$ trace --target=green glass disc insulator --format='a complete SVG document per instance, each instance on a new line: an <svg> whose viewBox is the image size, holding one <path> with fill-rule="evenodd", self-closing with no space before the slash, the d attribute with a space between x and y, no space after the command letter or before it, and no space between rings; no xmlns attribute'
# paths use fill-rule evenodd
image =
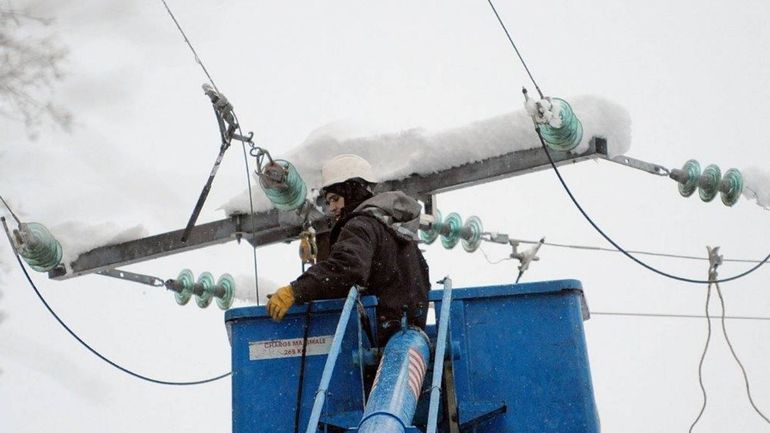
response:
<svg viewBox="0 0 770 433"><path fill-rule="evenodd" d="M561 124L558 128L554 127L547 123L540 125L540 132L547 146L551 149L557 151L568 151L573 149L579 145L582 139L583 133L583 129L582 124L568 103L560 98L551 98L552 108L552 112L557 112L561 120Z"/></svg>
<svg viewBox="0 0 770 433"><path fill-rule="evenodd" d="M261 187L269 199L277 209L284 211L291 211L299 208L304 204L307 194L307 187L294 166L286 160L275 160L263 169L263 173L259 178Z"/></svg>
<svg viewBox="0 0 770 433"><path fill-rule="evenodd" d="M214 278L212 274L208 272L203 272L198 278L197 283L201 285L203 289L202 293L200 295L196 294L195 298L197 306L201 308L205 308L209 306L213 297L213 293L215 284Z"/></svg>
<svg viewBox="0 0 770 433"><path fill-rule="evenodd" d="M483 228L481 220L475 216L470 216L463 227L464 234L467 234L467 238L464 237L461 242L465 251L471 253L475 251L481 245L481 236L483 232Z"/></svg>
<svg viewBox="0 0 770 433"><path fill-rule="evenodd" d="M46 272L52 270L60 263L62 256L62 249L61 245L53 236L46 227L38 223L30 222L32 223L20 223L19 230L23 243L19 246L18 251L21 256L29 265L34 270L40 272Z"/></svg>
<svg viewBox="0 0 770 433"><path fill-rule="evenodd" d="M438 238L439 234L439 228L443 223L442 219L442 215L439 210L434 210L433 215L434 221L430 229L426 231L424 230L420 230L420 238L427 244L431 244Z"/></svg>
<svg viewBox="0 0 770 433"><path fill-rule="evenodd" d="M732 168L726 172L721 181L720 190L721 199L724 205L728 206L732 206L739 200L744 188L744 180L740 171L736 169Z"/></svg>
<svg viewBox="0 0 770 433"><path fill-rule="evenodd" d="M217 280L217 287L223 288L224 292L223 297L217 297L216 300L217 305L221 310L225 310L229 309L232 305L234 297L235 292L236 284L233 278L230 274L224 274Z"/></svg>
<svg viewBox="0 0 770 433"><path fill-rule="evenodd" d="M449 214L444 222L445 231L448 234L442 234L441 237L442 244L445 249L451 249L455 247L459 241L462 229L462 220L459 214L453 212Z"/></svg>
<svg viewBox="0 0 770 433"><path fill-rule="evenodd" d="M699 195L702 201L709 202L714 199L718 192L719 185L721 178L721 171L717 165L712 164L706 167L699 179Z"/></svg>
<svg viewBox="0 0 770 433"><path fill-rule="evenodd" d="M701 175L700 164L695 160L689 160L683 165L682 170L686 175L687 177L684 183L678 183L678 189L681 196L686 197L691 196L698 187L698 181Z"/></svg>
<svg viewBox="0 0 770 433"><path fill-rule="evenodd" d="M186 305L189 301L191 297L194 283L194 276L191 270L187 269L183 269L179 274L177 278L177 282L179 282L182 287L181 291L175 293L175 299L178 305Z"/></svg>

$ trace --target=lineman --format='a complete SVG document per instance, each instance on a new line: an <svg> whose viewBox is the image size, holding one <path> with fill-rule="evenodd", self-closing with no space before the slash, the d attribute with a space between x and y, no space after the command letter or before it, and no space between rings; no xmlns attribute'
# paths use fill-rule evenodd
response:
<svg viewBox="0 0 770 433"><path fill-rule="evenodd" d="M401 319L405 313L409 325L425 329L428 302L426 297L430 287L427 263L418 247L417 234L421 205L402 192L385 192L373 196L374 179L370 164L358 155L344 154L333 158L325 164L322 171L323 185L321 192L335 221L330 234L331 251L327 259L311 267L289 285L280 288L271 296L267 305L268 311L274 320L281 320L292 305L317 299L344 298L351 286L358 285L366 293L376 295L379 300L377 307L378 342L381 347L400 327Z"/></svg>

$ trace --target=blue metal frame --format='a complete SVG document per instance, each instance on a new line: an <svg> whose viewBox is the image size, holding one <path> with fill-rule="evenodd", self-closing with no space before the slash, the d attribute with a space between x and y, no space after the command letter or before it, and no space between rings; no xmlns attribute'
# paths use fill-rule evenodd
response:
<svg viewBox="0 0 770 433"><path fill-rule="evenodd" d="M341 348L342 340L354 304L358 295L358 287L352 286L347 296L334 336L331 349L326 361L319 387L316 393L314 403L306 433L313 433L317 432L320 419L331 377Z"/></svg>
<svg viewBox="0 0 770 433"><path fill-rule="evenodd" d="M438 331L434 356L433 373L428 420L426 433L436 433L439 404L439 398L441 394L441 383L443 371L442 365L444 360L450 315L450 308L452 296L452 283L450 278L446 277L443 282L444 285Z"/></svg>

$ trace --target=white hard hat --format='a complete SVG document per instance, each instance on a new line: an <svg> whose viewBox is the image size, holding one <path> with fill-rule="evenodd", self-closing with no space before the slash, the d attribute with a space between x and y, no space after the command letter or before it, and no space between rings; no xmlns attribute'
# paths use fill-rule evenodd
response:
<svg viewBox="0 0 770 433"><path fill-rule="evenodd" d="M370 183L376 183L371 165L363 158L357 155L351 154L342 154L335 157L325 163L322 169L322 187L325 188L331 185L355 178L360 178Z"/></svg>

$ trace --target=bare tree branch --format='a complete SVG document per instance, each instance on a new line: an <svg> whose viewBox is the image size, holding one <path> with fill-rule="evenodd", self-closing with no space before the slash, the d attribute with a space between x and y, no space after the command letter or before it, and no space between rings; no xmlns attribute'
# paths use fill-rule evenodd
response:
<svg viewBox="0 0 770 433"><path fill-rule="evenodd" d="M38 17L26 11L15 10L9 5L0 5L0 116L24 123L30 136L34 138L44 121L52 121L65 130L69 130L72 120L71 114L65 109L55 104L53 100L54 84L63 78L62 65L69 53L46 28L54 21L49 18Z"/></svg>

